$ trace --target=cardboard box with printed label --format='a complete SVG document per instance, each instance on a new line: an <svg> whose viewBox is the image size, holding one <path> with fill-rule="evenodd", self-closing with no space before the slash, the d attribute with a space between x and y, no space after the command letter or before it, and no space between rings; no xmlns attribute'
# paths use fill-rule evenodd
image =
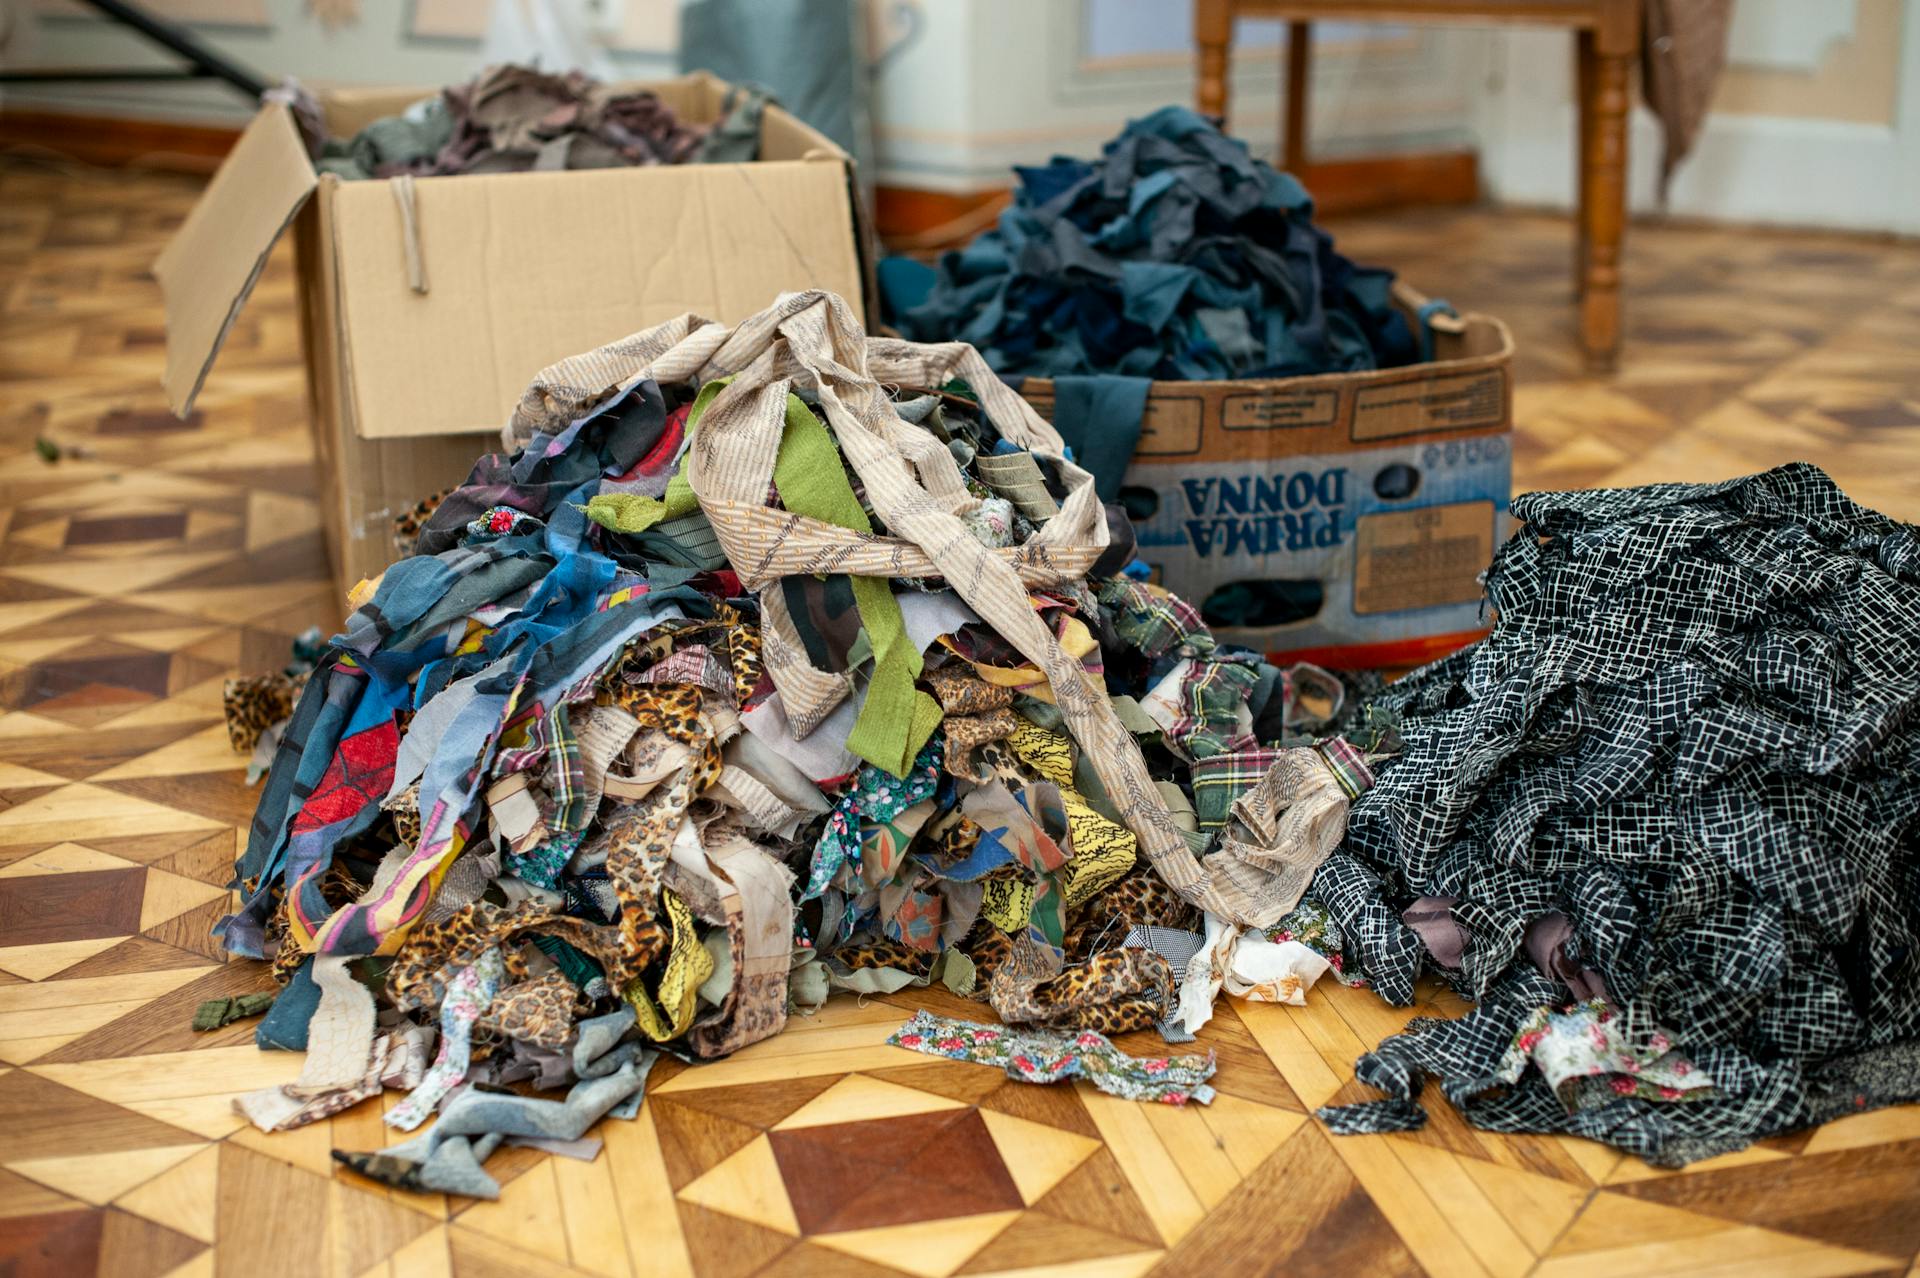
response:
<svg viewBox="0 0 1920 1278"><path fill-rule="evenodd" d="M168 342L165 384L173 411L186 416L277 240L293 228L310 402L330 558L342 592L397 559L391 520L427 495L461 482L478 456L497 447L499 429L530 379L548 364L690 311L727 323L755 314L781 292L820 286L861 304L871 258L849 155L776 105L764 111L759 162L431 177L396 183L315 174L290 110L268 103L250 124L153 269L164 292ZM328 133L344 137L431 94L413 89L336 91L321 98ZM728 86L708 74L646 85L685 120L706 124L721 114Z"/></svg>
<svg viewBox="0 0 1920 1278"><path fill-rule="evenodd" d="M1221 639L1293 658L1352 668L1419 664L1485 633L1479 577L1503 532L1511 482L1512 340L1504 324L1485 315L1433 316L1433 359L1401 368L1264 381L1154 382L1121 497L1133 512L1140 552L1158 582L1193 601ZM1021 390L1045 417L1053 411L1053 387L1046 379L1026 379ZM1402 287L1394 300L1415 324L1424 299Z"/></svg>

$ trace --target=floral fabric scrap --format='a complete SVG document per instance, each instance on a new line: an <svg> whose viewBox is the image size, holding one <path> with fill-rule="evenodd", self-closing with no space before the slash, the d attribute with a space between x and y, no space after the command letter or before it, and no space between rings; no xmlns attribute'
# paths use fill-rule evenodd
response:
<svg viewBox="0 0 1920 1278"><path fill-rule="evenodd" d="M1207 1081L1215 1071L1214 1052L1155 1058L1132 1057L1118 1050L1106 1037L1094 1031L1067 1032L1027 1030L942 1018L921 1010L889 1038L888 1043L923 1053L1004 1068L1010 1077L1033 1083L1050 1083L1073 1077L1085 1078L1101 1091L1125 1099L1183 1105L1191 1100L1206 1105L1215 1095Z"/></svg>
<svg viewBox="0 0 1920 1278"><path fill-rule="evenodd" d="M1542 1006L1522 1023L1499 1067L1498 1076L1509 1084L1517 1081L1530 1062L1537 1067L1570 1113L1626 1097L1655 1101L1679 1102L1709 1099L1717 1094L1713 1079L1677 1051L1665 1031L1654 1030L1643 1047L1635 1047L1626 1030L1623 1018L1598 999L1559 1010Z"/></svg>

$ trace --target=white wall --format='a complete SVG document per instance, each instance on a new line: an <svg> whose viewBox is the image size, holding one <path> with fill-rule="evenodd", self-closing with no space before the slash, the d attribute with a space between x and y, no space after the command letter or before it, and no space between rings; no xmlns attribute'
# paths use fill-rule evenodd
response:
<svg viewBox="0 0 1920 1278"><path fill-rule="evenodd" d="M1674 214L1730 221L1920 233L1920 0L1737 0L1727 71L1694 151L1674 178L1669 209ZM1487 36L1476 125L1488 194L1502 202L1565 208L1574 200L1572 71L1565 35L1514 29ZM1638 105L1630 125L1631 205L1639 213L1655 210L1661 138L1655 119Z"/></svg>
<svg viewBox="0 0 1920 1278"><path fill-rule="evenodd" d="M1191 0L898 0L880 7L874 47L895 51L882 59L874 87L878 175L881 183L963 192L1006 185L1009 165L1041 163L1056 153L1091 155L1130 118L1169 103L1193 104L1194 89ZM1322 154L1460 145L1470 142L1471 82L1458 74L1463 49L1477 47L1477 35L1459 30L1328 24L1317 32L1311 111L1315 150ZM1265 156L1273 153L1279 133L1284 32L1278 22L1242 22L1231 79L1233 128Z"/></svg>
<svg viewBox="0 0 1920 1278"><path fill-rule="evenodd" d="M875 176L882 183L965 193L1006 185L1012 164L1042 163L1054 153L1091 154L1130 117L1194 97L1191 0L868 0L874 66ZM1671 211L1705 218L1920 233L1920 0L1737 0L1730 66L1696 152L1674 181ZM1311 145L1317 156L1477 144L1489 195L1507 203L1567 208L1573 199L1574 137L1570 37L1549 30L1323 24L1316 29ZM148 0L157 10L192 21L199 35L271 78L292 74L310 83L437 84L460 80L477 68L491 0ZM1279 130L1284 33L1277 22L1242 22L1232 69L1232 127L1262 155L1272 155ZM33 60L46 65L157 65L166 60L134 37L84 14L68 0L0 0L39 14ZM201 85L14 90L5 99L100 112L242 120L249 106L223 86ZM632 76L669 75L675 66L678 0L578 0L604 8L613 63ZM1661 138L1645 108L1636 108L1631 142L1633 207L1652 210ZM354 20L329 28L316 13L344 5L359 10Z"/></svg>
<svg viewBox="0 0 1920 1278"><path fill-rule="evenodd" d="M313 0L144 0L154 12L188 22L193 34L272 82L291 75L310 85L440 85L464 80L478 70L491 0L351 0L358 16L334 27L321 22ZM255 107L222 83L200 82L174 85L104 84L54 87L7 86L4 102L17 105L210 122L245 122ZM0 0L36 15L26 66L136 67L179 65L178 58L64 0ZM674 75L677 67L677 0L619 0L605 42L615 66L624 74L640 78Z"/></svg>
<svg viewBox="0 0 1920 1278"><path fill-rule="evenodd" d="M1695 150L1674 181L1669 209L1676 214L1734 221L1920 233L1920 0L1737 0L1727 70ZM1003 184L1010 164L1042 162L1054 152L1089 154L1129 116L1194 96L1190 0L907 0L884 7L910 13L921 26L895 21L896 54L877 76L875 117L881 182L963 192ZM1571 36L1561 31L1511 26L1409 28L1329 23L1316 27L1311 146L1321 156L1432 146L1478 145L1487 192L1493 200L1527 206L1570 207L1574 196L1575 150ZM1272 155L1279 127L1282 39L1278 23L1242 22L1232 65L1232 127L1263 155ZM1654 211L1662 136L1650 112L1636 105L1630 146L1632 208Z"/></svg>

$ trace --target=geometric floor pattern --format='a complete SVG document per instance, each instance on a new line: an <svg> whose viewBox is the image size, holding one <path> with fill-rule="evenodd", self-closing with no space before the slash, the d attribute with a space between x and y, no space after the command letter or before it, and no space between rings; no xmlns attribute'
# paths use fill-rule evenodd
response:
<svg viewBox="0 0 1920 1278"><path fill-rule="evenodd" d="M1177 1109L1114 1100L1080 1084L1039 1088L883 1043L914 1007L982 1015L939 991L836 1002L770 1041L697 1069L663 1061L637 1121L604 1124L605 1151L591 1164L508 1149L488 1163L505 1187L495 1203L396 1193L336 1167L328 1151L389 1142L375 1101L295 1132L261 1136L230 1110L232 1095L294 1078L300 1058L255 1050L248 1024L196 1035L187 1022L201 1000L265 987L259 964L225 962L207 935L253 796L219 722L223 676L283 664L292 635L339 620L318 537L289 258L275 253L189 423L169 418L157 387L164 333L148 263L195 195L186 179L35 168L0 163L0 1275L516 1274L1107 1275L1304 1272L1391 1274L1909 1274L1920 1251L1920 1107L1862 1115L1668 1174L1581 1140L1479 1133L1435 1097L1423 1132L1334 1139L1309 1116L1326 1101L1359 1096L1352 1060L1413 1015L1457 1013L1460 1004L1435 987L1408 1011L1326 982L1303 1009L1225 1002L1201 1038L1220 1055L1215 1104ZM1508 318L1521 345L1516 477L1521 488L1725 476L1800 456L1825 464L1855 497L1907 518L1920 517L1920 249L1833 238L1636 226L1627 251L1627 338L1621 375L1597 381L1580 374L1566 290L1571 245L1562 219L1452 211L1351 221L1335 229L1356 257L1395 262L1423 291ZM34 455L36 436L69 450L56 464ZM1153 1051L1151 1035L1122 1037L1123 1050Z"/></svg>

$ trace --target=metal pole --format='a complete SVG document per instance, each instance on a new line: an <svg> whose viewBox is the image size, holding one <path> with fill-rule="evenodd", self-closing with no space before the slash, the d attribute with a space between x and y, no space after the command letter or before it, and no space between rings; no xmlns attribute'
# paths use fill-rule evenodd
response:
<svg viewBox="0 0 1920 1278"><path fill-rule="evenodd" d="M139 5L125 0L84 0L88 5L115 21L132 28L152 41L182 56L204 76L222 79L250 99L256 100L271 86L252 71L232 61L192 35L182 27L155 16Z"/></svg>

